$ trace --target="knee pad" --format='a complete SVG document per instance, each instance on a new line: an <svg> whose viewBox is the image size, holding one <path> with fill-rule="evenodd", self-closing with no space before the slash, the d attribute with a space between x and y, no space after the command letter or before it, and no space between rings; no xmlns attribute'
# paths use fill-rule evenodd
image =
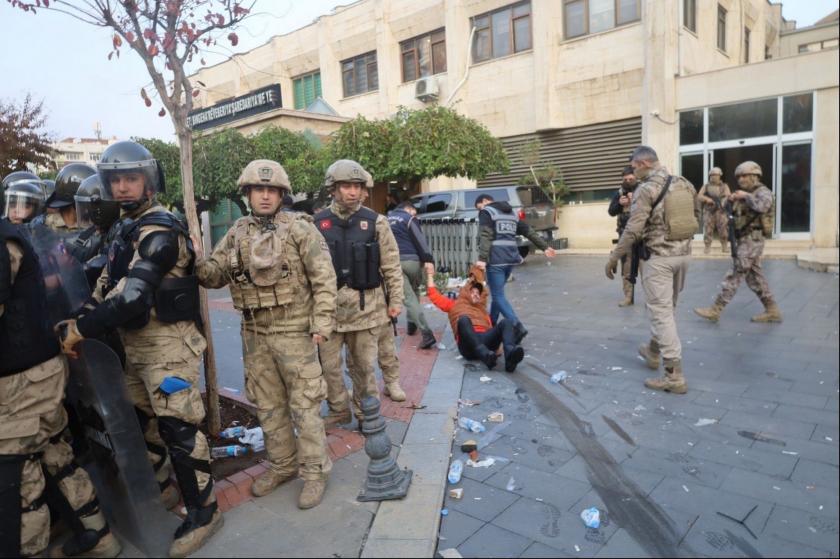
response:
<svg viewBox="0 0 840 559"><path fill-rule="evenodd" d="M203 491L199 490L196 470L209 474L211 473L209 461L193 458L191 454L195 447L195 441L198 430L197 426L174 417L166 416L158 418L159 430L162 438L169 448L169 453L174 471L185 502L188 508L202 506L212 491L212 476Z"/></svg>

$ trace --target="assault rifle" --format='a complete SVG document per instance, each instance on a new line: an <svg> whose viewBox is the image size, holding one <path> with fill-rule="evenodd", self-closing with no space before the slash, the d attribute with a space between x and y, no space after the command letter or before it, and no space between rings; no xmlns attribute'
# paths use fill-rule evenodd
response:
<svg viewBox="0 0 840 559"><path fill-rule="evenodd" d="M628 280L633 287L633 297L634 299L636 281L639 271L640 261L649 259L650 256L643 240L639 240L632 245L631 252L631 258L630 271Z"/></svg>
<svg viewBox="0 0 840 559"><path fill-rule="evenodd" d="M727 222L728 235L731 249L731 254L733 261L737 261L737 242L735 220L733 202L727 201L725 207Z"/></svg>

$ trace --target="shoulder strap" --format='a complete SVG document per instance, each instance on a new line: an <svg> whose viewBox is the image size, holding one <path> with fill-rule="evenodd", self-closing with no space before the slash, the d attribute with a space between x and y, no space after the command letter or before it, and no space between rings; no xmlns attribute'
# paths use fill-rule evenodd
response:
<svg viewBox="0 0 840 559"><path fill-rule="evenodd" d="M651 213L655 209L662 200L668 191L674 175L669 175L663 188L659 195L651 207Z"/></svg>

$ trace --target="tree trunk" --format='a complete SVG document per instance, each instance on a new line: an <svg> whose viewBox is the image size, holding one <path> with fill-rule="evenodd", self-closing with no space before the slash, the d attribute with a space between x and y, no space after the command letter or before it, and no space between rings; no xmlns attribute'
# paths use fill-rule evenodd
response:
<svg viewBox="0 0 840 559"><path fill-rule="evenodd" d="M207 401L207 408L208 430L212 435L221 432L217 374L210 318L206 292L205 288L200 288L200 314L207 345L204 355L205 381ZM176 130L179 141L182 185L184 207L191 235L201 245L203 242L196 207L193 180L192 151L192 132L185 126L176 125ZM202 246L198 246L197 250L203 250Z"/></svg>

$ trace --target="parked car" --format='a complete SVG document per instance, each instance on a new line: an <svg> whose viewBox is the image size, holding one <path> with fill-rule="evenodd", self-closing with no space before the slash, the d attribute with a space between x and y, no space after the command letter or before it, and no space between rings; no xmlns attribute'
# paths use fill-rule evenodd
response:
<svg viewBox="0 0 840 559"><path fill-rule="evenodd" d="M509 203L522 221L541 234L547 241L551 240L556 229L554 208L551 200L543 190L536 186L505 186L507 187L478 188L430 192L414 196L410 200L417 209L419 219L459 219L472 220L477 219L478 211L475 207L475 201L479 195L488 194L496 201L505 201ZM528 240L520 236L517 240L520 253L523 257L527 256L532 245Z"/></svg>

